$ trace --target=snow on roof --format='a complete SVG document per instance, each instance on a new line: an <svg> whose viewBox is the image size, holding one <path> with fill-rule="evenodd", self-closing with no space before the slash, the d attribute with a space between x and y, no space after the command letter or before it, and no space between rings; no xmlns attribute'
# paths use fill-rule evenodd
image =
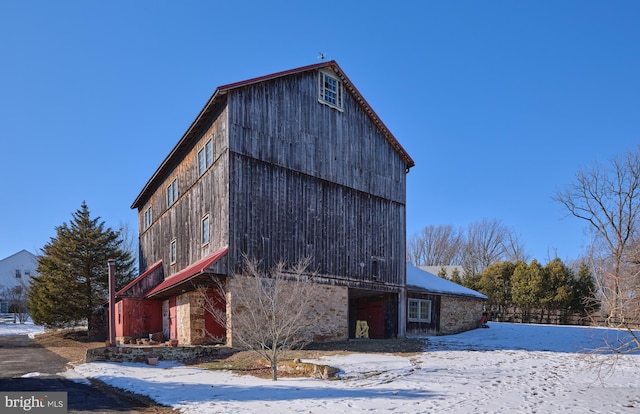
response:
<svg viewBox="0 0 640 414"><path fill-rule="evenodd" d="M457 284L426 271L420 269L408 263L407 264L407 274L406 285L409 287L414 287L431 292L458 296L468 296L487 300L487 296L473 290Z"/></svg>

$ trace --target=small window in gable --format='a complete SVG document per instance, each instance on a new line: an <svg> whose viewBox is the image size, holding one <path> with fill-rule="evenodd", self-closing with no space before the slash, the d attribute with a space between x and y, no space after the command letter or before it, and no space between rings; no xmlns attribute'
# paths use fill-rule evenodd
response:
<svg viewBox="0 0 640 414"><path fill-rule="evenodd" d="M198 175L201 176L212 164L213 157L213 153L212 140L208 140L204 147L199 150L197 155L198 157Z"/></svg>
<svg viewBox="0 0 640 414"><path fill-rule="evenodd" d="M343 110L343 99L342 82L336 77L328 72L320 71L319 74L319 102L323 103L340 110Z"/></svg>
<svg viewBox="0 0 640 414"><path fill-rule="evenodd" d="M177 178L172 181L172 182L167 188L167 207L169 207L177 200L178 196L178 187Z"/></svg>

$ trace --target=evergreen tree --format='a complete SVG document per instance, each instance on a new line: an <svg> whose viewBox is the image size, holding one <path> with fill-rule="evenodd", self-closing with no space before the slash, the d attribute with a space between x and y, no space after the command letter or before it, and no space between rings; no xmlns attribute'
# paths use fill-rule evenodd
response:
<svg viewBox="0 0 640 414"><path fill-rule="evenodd" d="M451 281L460 285L464 284L463 283L463 278L460 272L456 267L455 269L453 269L450 279Z"/></svg>
<svg viewBox="0 0 640 414"><path fill-rule="evenodd" d="M515 305L521 309L523 322L529 322L531 315L531 311L539 307L544 291L544 269L534 258L528 266L523 262L519 262L516 266L512 278L512 297Z"/></svg>
<svg viewBox="0 0 640 414"><path fill-rule="evenodd" d="M566 310L570 305L572 298L572 291L571 287L572 273L570 269L563 263L561 259L556 257L546 265L544 274L545 278L543 298L542 296L541 303L543 308L547 309L547 318L549 318L551 311L560 310Z"/></svg>
<svg viewBox="0 0 640 414"><path fill-rule="evenodd" d="M586 316L600 309L600 304L596 295L596 288L593 276L589 267L586 263L582 262L579 269L577 277L574 277L571 284L572 292L572 299L569 305L570 309L583 315Z"/></svg>
<svg viewBox="0 0 640 414"><path fill-rule="evenodd" d="M495 313L498 318L504 317L506 310L512 305L511 288L511 278L514 272L516 265L508 261L494 264L487 267L483 272L480 281L480 291L488 297L488 306Z"/></svg>
<svg viewBox="0 0 640 414"><path fill-rule="evenodd" d="M29 295L29 309L35 323L50 327L59 327L77 324L86 320L92 330L92 313L108 299L108 259L116 260L116 278L117 290L134 278L135 267L132 252L122 248L123 240L121 233L105 226L99 217L92 219L87 204L83 202L80 209L72 214L73 219L69 224L64 223L56 228L56 235L43 248L38 263L38 276L32 277Z"/></svg>

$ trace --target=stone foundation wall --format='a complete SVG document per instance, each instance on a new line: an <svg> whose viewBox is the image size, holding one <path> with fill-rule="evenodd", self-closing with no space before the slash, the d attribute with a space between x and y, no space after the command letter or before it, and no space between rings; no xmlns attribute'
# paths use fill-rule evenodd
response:
<svg viewBox="0 0 640 414"><path fill-rule="evenodd" d="M453 334L477 328L484 308L484 301L478 299L448 296L442 296L440 311L440 334Z"/></svg>
<svg viewBox="0 0 640 414"><path fill-rule="evenodd" d="M153 355L157 356L159 360L183 361L203 357L219 357L227 354L230 352L227 348L219 347L195 346L181 347L157 346L137 347L120 346L116 347L106 347L94 348L87 350L85 359L87 363L98 361L123 362L147 362L147 358Z"/></svg>
<svg viewBox="0 0 640 414"><path fill-rule="evenodd" d="M312 321L311 327L306 332L306 340L310 342L324 342L344 340L348 339L348 287L316 284L315 299L310 305L306 317L306 321ZM230 328L227 329L227 346L234 346L234 332L245 328L234 324L233 315L246 310L233 305L233 292L239 289L248 289L252 288L247 277L237 276L229 279L228 283L227 308L227 315L231 314Z"/></svg>

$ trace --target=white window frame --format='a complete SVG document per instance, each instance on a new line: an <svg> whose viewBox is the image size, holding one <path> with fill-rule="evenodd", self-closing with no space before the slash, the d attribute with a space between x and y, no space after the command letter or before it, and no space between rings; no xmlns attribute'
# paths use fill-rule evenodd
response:
<svg viewBox="0 0 640 414"><path fill-rule="evenodd" d="M432 300L418 299L410 298L408 301L407 314L409 322L419 322L430 323L432 318ZM415 305L416 314L412 315L412 305ZM426 307L426 316L423 315L423 311Z"/></svg>
<svg viewBox="0 0 640 414"><path fill-rule="evenodd" d="M150 206L145 210L144 215L144 228L145 230L149 228L151 226L153 219L152 207Z"/></svg>
<svg viewBox="0 0 640 414"><path fill-rule="evenodd" d="M177 241L176 239L172 239L170 243L170 264L175 264L177 260Z"/></svg>
<svg viewBox="0 0 640 414"><path fill-rule="evenodd" d="M178 185L177 178L174 178L174 179L171 183L167 188L167 207L169 207L175 203L178 197Z"/></svg>
<svg viewBox="0 0 640 414"><path fill-rule="evenodd" d="M212 165L213 159L213 150L212 139L209 139L204 145L197 153L198 169L198 176L202 176L207 169Z"/></svg>
<svg viewBox="0 0 640 414"><path fill-rule="evenodd" d="M319 90L318 101L321 103L342 111L343 109L343 91L342 82L336 75L321 70L319 73Z"/></svg>
<svg viewBox="0 0 640 414"><path fill-rule="evenodd" d="M203 246L209 243L210 237L210 224L209 215L206 215L202 218L201 223L201 243Z"/></svg>

